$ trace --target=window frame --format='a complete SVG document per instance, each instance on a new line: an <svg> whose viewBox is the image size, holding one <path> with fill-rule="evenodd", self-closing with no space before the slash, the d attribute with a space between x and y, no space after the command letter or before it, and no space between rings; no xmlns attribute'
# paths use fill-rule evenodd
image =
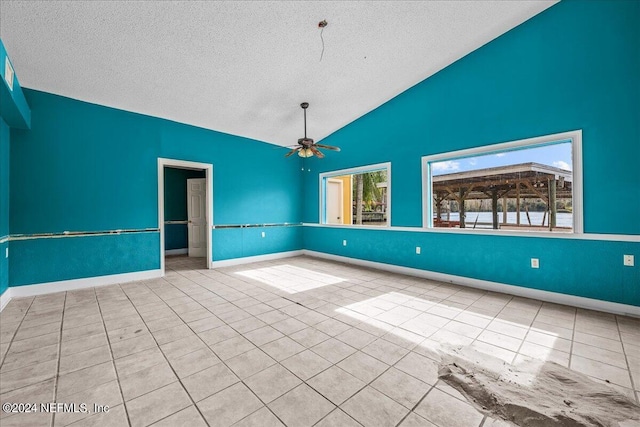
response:
<svg viewBox="0 0 640 427"><path fill-rule="evenodd" d="M518 140L447 152L424 156L421 158L422 204L423 213L422 228L432 231L445 232L454 232L492 234L496 235L513 234L529 235L533 234L554 235L562 234L569 235L584 234L583 187L582 142L582 130L571 131ZM469 228L437 228L433 226L433 201L432 186L431 163L510 151L515 149L532 148L538 146L551 145L570 141L572 145L572 170L573 174L572 189L573 228L571 232L557 233L546 231L535 231L513 230L505 231L489 229L476 230Z"/></svg>
<svg viewBox="0 0 640 427"><path fill-rule="evenodd" d="M319 174L319 224L323 226L336 227L382 229L391 227L391 162L384 162L375 164L325 172ZM386 211L387 219L385 225L376 225L338 224L330 224L326 222L326 180L335 177L349 175L355 175L363 173L379 171L380 170L386 170L387 174L387 202Z"/></svg>

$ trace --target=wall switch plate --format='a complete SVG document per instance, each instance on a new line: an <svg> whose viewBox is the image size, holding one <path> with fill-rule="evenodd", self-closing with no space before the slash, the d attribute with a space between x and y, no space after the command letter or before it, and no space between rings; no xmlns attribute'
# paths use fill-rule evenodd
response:
<svg viewBox="0 0 640 427"><path fill-rule="evenodd" d="M416 247L416 254L420 255L421 253L421 247Z"/></svg>
<svg viewBox="0 0 640 427"><path fill-rule="evenodd" d="M263 239L266 235L267 234L263 231L261 234L261 236Z"/></svg>
<svg viewBox="0 0 640 427"><path fill-rule="evenodd" d="M629 266L633 267L634 265L634 255L624 255L623 258L623 265L625 266Z"/></svg>
<svg viewBox="0 0 640 427"><path fill-rule="evenodd" d="M347 240L343 240L342 244L344 245L342 246L347 246Z"/></svg>
<svg viewBox="0 0 640 427"><path fill-rule="evenodd" d="M539 269L539 259L537 258L531 258L531 268L537 269L538 267Z"/></svg>
<svg viewBox="0 0 640 427"><path fill-rule="evenodd" d="M5 258L8 258L9 256L9 249L7 246L5 253Z"/></svg>

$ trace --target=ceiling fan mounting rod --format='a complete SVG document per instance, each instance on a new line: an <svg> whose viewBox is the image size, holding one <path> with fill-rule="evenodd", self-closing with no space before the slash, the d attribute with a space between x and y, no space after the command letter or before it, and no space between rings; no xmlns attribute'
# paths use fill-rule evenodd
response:
<svg viewBox="0 0 640 427"><path fill-rule="evenodd" d="M304 102L300 104L303 109L304 113L304 139L307 139L307 135L306 120L306 109L307 109L309 105L307 102Z"/></svg>

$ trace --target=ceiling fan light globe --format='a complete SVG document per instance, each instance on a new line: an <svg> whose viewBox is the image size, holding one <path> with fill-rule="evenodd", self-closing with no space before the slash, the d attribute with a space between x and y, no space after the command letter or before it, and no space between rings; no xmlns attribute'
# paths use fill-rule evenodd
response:
<svg viewBox="0 0 640 427"><path fill-rule="evenodd" d="M306 157L312 157L314 155L311 149L307 148L303 151L305 151Z"/></svg>

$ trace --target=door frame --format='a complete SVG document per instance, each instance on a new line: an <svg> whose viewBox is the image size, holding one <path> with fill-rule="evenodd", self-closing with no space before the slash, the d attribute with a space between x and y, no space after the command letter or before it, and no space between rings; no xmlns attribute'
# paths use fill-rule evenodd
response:
<svg viewBox="0 0 640 427"><path fill-rule="evenodd" d="M211 269L212 257L212 240L213 212L213 165L209 163L203 163L183 160L163 158L158 158L158 168L157 172L158 176L158 222L160 233L160 263L162 276L165 276L165 236L164 213L164 167L171 167L181 169L204 170L205 174L206 189L205 190L206 220L207 262L207 269Z"/></svg>

